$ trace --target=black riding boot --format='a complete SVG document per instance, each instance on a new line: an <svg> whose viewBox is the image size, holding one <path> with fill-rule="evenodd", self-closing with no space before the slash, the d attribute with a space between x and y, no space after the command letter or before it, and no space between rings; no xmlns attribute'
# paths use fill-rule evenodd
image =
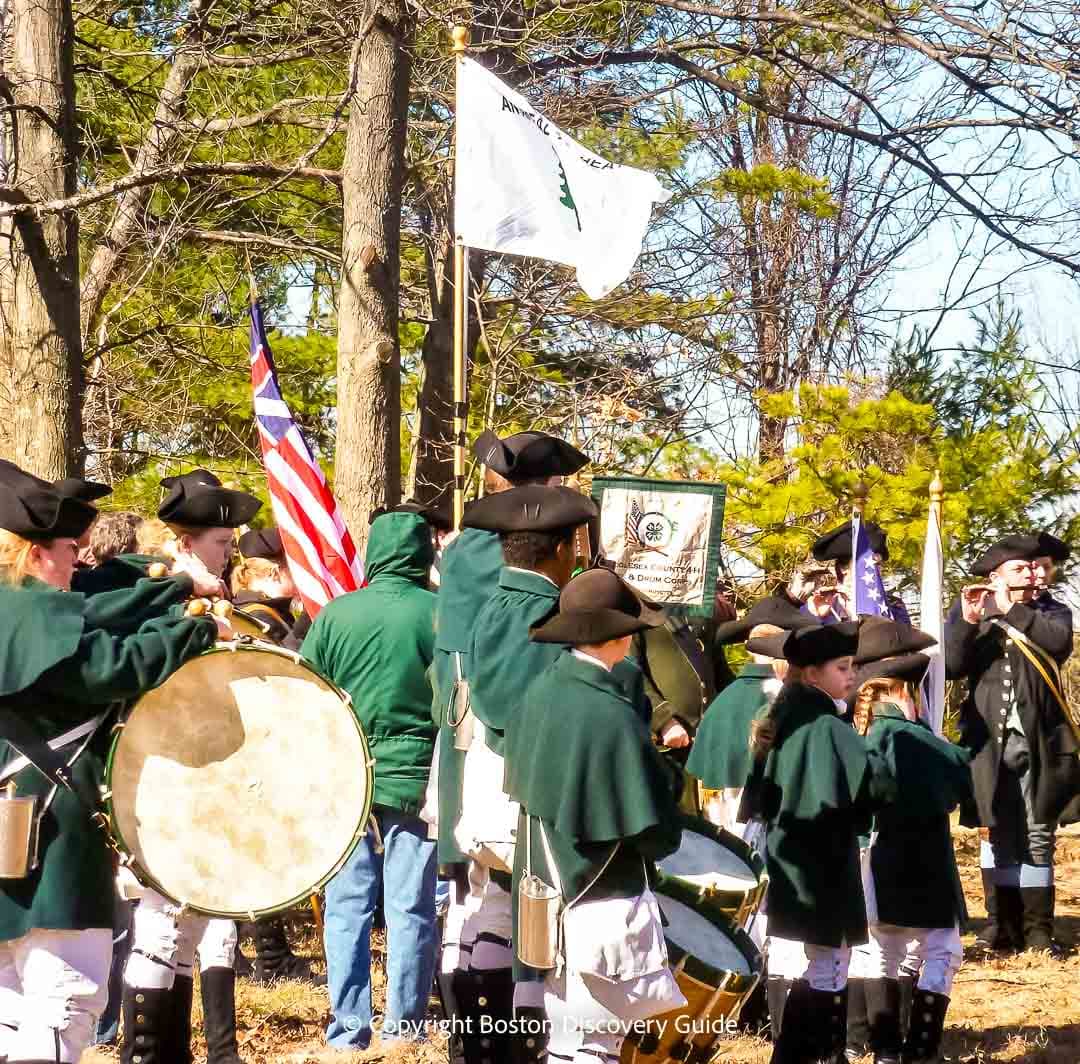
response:
<svg viewBox="0 0 1080 1064"><path fill-rule="evenodd" d="M872 979L865 982L865 990L869 1031L869 1043L874 1055L874 1064L898 1064L903 1043L900 1022L900 981L893 979Z"/></svg>
<svg viewBox="0 0 1080 1064"><path fill-rule="evenodd" d="M173 1018L173 991L166 989L134 988L124 985L122 999L123 1034L120 1053L121 1064L171 1064L164 1052L170 1037L170 1030Z"/></svg>
<svg viewBox="0 0 1080 1064"><path fill-rule="evenodd" d="M792 981L778 976L769 976L766 982L766 995L769 1018L771 1040L775 1044L779 1039L787 999L792 986Z"/></svg>
<svg viewBox="0 0 1080 1064"><path fill-rule="evenodd" d="M921 989L916 989L914 997L910 1027L901 1058L904 1064L921 1064L935 1060L941 1043L946 1015L950 999L946 996Z"/></svg>
<svg viewBox="0 0 1080 1064"><path fill-rule="evenodd" d="M193 993L193 976L184 977L177 975L171 993L172 1011L171 1021L163 1040L163 1064L192 1064L193 1060L191 1045L191 1028Z"/></svg>
<svg viewBox="0 0 1080 1064"><path fill-rule="evenodd" d="M919 973L901 966L898 980L900 997L900 1022L901 1040L905 1039L909 1027L913 996Z"/></svg>
<svg viewBox="0 0 1080 1064"><path fill-rule="evenodd" d="M1023 916L1023 948L1038 950L1050 950L1054 948L1053 937L1053 927L1055 900L1054 886L1045 887L1020 887Z"/></svg>
<svg viewBox="0 0 1080 1064"><path fill-rule="evenodd" d="M310 964L293 953L288 943L284 921L279 917L267 917L255 922L255 936L256 956L252 978L255 983L268 984L280 979L307 979L310 974Z"/></svg>
<svg viewBox="0 0 1080 1064"><path fill-rule="evenodd" d="M232 968L212 967L200 972L200 981L204 1018L204 1033L207 1045L207 1064L242 1064L238 1053L235 1008L235 973Z"/></svg>
<svg viewBox="0 0 1080 1064"><path fill-rule="evenodd" d="M998 926L1001 930L1001 938L1002 944L999 948L1006 951L1020 951L1024 949L1025 942L1024 931L1024 905L1021 889L1018 885L1007 886L997 885L996 896Z"/></svg>
<svg viewBox="0 0 1080 1064"><path fill-rule="evenodd" d="M860 978L849 978L847 985L848 989L846 1049L845 1058L857 1058L867 1054L870 1043L870 1025L868 1015L868 1003L866 987L866 981Z"/></svg>
<svg viewBox="0 0 1080 1064"><path fill-rule="evenodd" d="M466 1064L505 1064L511 1056L511 1040L509 1024L513 1017L513 980L511 968L504 969L455 971L453 977L453 990L462 1019L462 1048Z"/></svg>

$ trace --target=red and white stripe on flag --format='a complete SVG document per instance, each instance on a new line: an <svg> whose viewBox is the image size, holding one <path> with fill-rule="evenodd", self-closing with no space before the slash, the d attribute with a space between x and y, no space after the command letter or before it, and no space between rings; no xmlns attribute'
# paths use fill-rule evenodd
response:
<svg viewBox="0 0 1080 1064"><path fill-rule="evenodd" d="M358 589L363 582L362 564L328 484L281 395L258 301L251 306L251 368L255 415L274 517L282 539L292 579L311 619L335 596Z"/></svg>

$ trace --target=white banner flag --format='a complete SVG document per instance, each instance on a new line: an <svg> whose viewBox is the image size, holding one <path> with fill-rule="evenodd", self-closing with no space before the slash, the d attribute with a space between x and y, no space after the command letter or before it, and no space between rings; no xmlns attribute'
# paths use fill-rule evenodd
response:
<svg viewBox="0 0 1080 1064"><path fill-rule="evenodd" d="M654 204L670 198L654 175L602 159L567 136L519 95L472 59L461 58L457 84L455 201L455 232L465 245L490 251L541 258L576 267L579 284L591 299L602 298L628 277L639 255Z"/></svg>
<svg viewBox="0 0 1080 1064"><path fill-rule="evenodd" d="M944 633L943 600L943 555L940 531L935 507L930 507L921 576L920 629L938 640L938 645L924 652L930 656L930 665L924 684L924 693L927 704L928 722L938 736L942 734L945 705L945 665L943 653Z"/></svg>

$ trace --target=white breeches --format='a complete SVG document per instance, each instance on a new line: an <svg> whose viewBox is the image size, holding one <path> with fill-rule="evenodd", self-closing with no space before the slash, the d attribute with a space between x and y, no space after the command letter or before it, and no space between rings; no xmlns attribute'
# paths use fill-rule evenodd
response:
<svg viewBox="0 0 1080 1064"><path fill-rule="evenodd" d="M512 951L508 944L512 938L512 895L493 881L487 868L475 861L469 861L469 894L465 901L466 917L461 939L472 943L470 967L479 970L488 970L511 967Z"/></svg>
<svg viewBox="0 0 1080 1064"><path fill-rule="evenodd" d="M111 928L65 931L34 929L17 939L0 943L0 1054L13 1064L22 1061L58 1061L62 1064L76 1064L94 1036L98 1019L107 1002L109 972L112 954L112 932Z"/></svg>
<svg viewBox="0 0 1080 1064"><path fill-rule="evenodd" d="M237 942L237 928L233 921L207 917L181 911L179 906L152 890L147 890L135 908L133 923L132 951L125 969L124 980L127 986L154 989L171 989L176 976L191 977L196 953L202 970L217 967L233 967Z"/></svg>
<svg viewBox="0 0 1080 1064"><path fill-rule="evenodd" d="M549 973L544 984L544 1003L549 1025L548 1064L618 1064L621 1047L632 1026L631 1022L621 1020L604 1002L623 985L593 975L563 972L559 975Z"/></svg>
<svg viewBox="0 0 1080 1064"><path fill-rule="evenodd" d="M963 952L958 927L936 929L900 927L892 924L872 923L869 927L870 941L855 951L863 957L866 970L865 978L898 978L902 968L921 966L918 987L929 992L950 996L954 979L962 964ZM916 958L916 965L911 965L909 958Z"/></svg>
<svg viewBox="0 0 1080 1064"><path fill-rule="evenodd" d="M793 941L772 936L769 940L768 964L770 977L778 977L793 981L803 979L815 990L830 991L840 991L846 987L852 949L845 947L826 947Z"/></svg>

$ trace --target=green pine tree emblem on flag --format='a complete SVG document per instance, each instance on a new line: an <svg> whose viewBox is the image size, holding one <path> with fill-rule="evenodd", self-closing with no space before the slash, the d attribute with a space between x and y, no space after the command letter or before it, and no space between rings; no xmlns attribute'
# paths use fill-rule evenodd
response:
<svg viewBox="0 0 1080 1064"><path fill-rule="evenodd" d="M556 158L560 180L560 190L562 194L558 200L561 204L574 212L577 226L579 233L581 229L580 217L568 181L562 162L554 148L553 148Z"/></svg>

